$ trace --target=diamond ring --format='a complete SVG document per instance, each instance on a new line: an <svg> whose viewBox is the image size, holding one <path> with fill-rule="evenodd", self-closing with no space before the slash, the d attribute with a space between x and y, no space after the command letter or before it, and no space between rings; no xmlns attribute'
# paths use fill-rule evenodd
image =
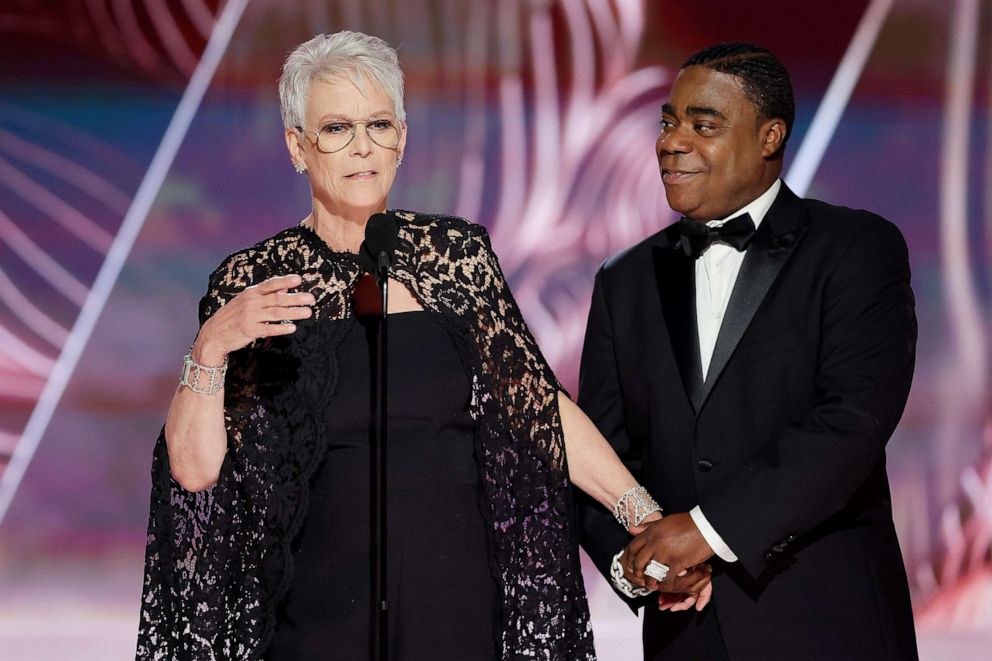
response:
<svg viewBox="0 0 992 661"><path fill-rule="evenodd" d="M644 574L660 582L665 579L670 569L668 565L651 560L645 568L644 570Z"/></svg>

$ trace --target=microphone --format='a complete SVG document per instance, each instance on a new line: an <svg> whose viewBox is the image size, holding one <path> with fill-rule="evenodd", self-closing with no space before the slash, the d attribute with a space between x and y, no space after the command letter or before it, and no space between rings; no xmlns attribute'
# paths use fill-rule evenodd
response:
<svg viewBox="0 0 992 661"><path fill-rule="evenodd" d="M393 253L399 245L399 239L398 235L399 227L396 217L391 214L381 212L372 215L368 220L365 231L365 239L360 248L359 255L361 264L364 269L375 276L377 280L381 284L392 262Z"/></svg>
<svg viewBox="0 0 992 661"><path fill-rule="evenodd" d="M365 230L365 238L359 250L359 258L362 268L376 277L381 297L381 316L377 328L375 407L375 433L372 442L373 473L370 477L370 505L374 520L370 558L373 569L370 585L373 596L374 611L371 659L388 659L388 581L387 468L388 430L387 383L388 371L387 349L389 270L394 252L399 245L397 218L389 213L376 213L369 218Z"/></svg>

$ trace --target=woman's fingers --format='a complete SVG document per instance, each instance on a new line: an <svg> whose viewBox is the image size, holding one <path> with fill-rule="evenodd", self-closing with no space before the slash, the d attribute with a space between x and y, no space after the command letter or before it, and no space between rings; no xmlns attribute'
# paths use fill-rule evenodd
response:
<svg viewBox="0 0 992 661"><path fill-rule="evenodd" d="M288 317L283 317L290 320L309 319L313 314L313 310L309 307L291 307L287 308L283 308Z"/></svg>
<svg viewBox="0 0 992 661"><path fill-rule="evenodd" d="M268 307L261 310L261 321L272 322L279 322L297 320L310 318L314 311L309 307Z"/></svg>
<svg viewBox="0 0 992 661"><path fill-rule="evenodd" d="M697 612L702 611L711 600L713 587L711 582L704 587L700 594L695 606Z"/></svg>
<svg viewBox="0 0 992 661"><path fill-rule="evenodd" d="M686 598L679 602L673 605L671 609L673 612L677 612L687 610L697 603L697 595L693 594L689 594Z"/></svg>
<svg viewBox="0 0 992 661"><path fill-rule="evenodd" d="M285 290L280 290L270 295L266 296L264 300L267 305L283 307L299 307L315 305L316 301L315 297L310 292L301 292L291 293Z"/></svg>
<svg viewBox="0 0 992 661"><path fill-rule="evenodd" d="M260 323L257 338L278 336L291 334L296 331L296 325L292 323Z"/></svg>
<svg viewBox="0 0 992 661"><path fill-rule="evenodd" d="M691 599L695 602L696 596L683 593L659 593L659 610L664 611L668 610L677 611L686 609L686 603Z"/></svg>
<svg viewBox="0 0 992 661"><path fill-rule="evenodd" d="M315 314L311 306L317 304L314 295L308 292L293 292L289 291L303 284L302 276L295 274L272 277L258 284L247 288L219 310L212 320L211 338L227 352L235 351L260 338L291 334L296 331L296 325L292 322L310 318Z"/></svg>
<svg viewBox="0 0 992 661"><path fill-rule="evenodd" d="M713 588L711 577L711 569L708 564L702 567L693 569L692 573L700 574L702 578L693 588L684 592L672 593L659 592L658 600L659 610L684 611L694 607L697 612L703 610L711 601Z"/></svg>
<svg viewBox="0 0 992 661"><path fill-rule="evenodd" d="M268 279L249 289L253 289L261 294L268 294L297 287L303 283L302 276L295 274L290 275L276 276Z"/></svg>
<svg viewBox="0 0 992 661"><path fill-rule="evenodd" d="M700 612L708 603L712 592L708 589L702 593L697 594L693 593L659 593L659 610L670 610L674 612L684 611L694 607Z"/></svg>
<svg viewBox="0 0 992 661"><path fill-rule="evenodd" d="M711 576L709 572L698 570L694 573L695 579L685 590L686 592L697 593L701 592L703 588L711 582Z"/></svg>

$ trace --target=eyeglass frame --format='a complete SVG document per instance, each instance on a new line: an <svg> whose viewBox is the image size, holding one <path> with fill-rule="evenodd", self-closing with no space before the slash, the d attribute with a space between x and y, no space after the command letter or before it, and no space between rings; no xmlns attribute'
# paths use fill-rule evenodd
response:
<svg viewBox="0 0 992 661"><path fill-rule="evenodd" d="M347 148L354 140L357 135L357 124L363 124L367 138L374 144L382 148L397 151L399 150L399 144L402 139L402 130L405 123L397 118L392 116L382 116L380 117L373 117L362 120L343 117L338 118L341 122L345 122L351 125L351 136L347 142L341 147L337 149L328 151L320 148L319 143L320 130L309 132L301 126L294 127L305 136L312 134L314 144L321 153L330 154L339 152ZM372 137L368 130L369 123L382 120L388 120L396 125L398 133L397 138L397 144L391 148L380 144ZM335 122L331 121L326 126Z"/></svg>

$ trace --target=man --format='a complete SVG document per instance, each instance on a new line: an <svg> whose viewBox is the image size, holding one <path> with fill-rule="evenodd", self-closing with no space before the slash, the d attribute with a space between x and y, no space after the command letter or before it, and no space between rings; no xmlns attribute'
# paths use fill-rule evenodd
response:
<svg viewBox="0 0 992 661"><path fill-rule="evenodd" d="M896 226L873 214L799 198L780 181L783 151L795 116L790 76L770 51L734 42L703 49L685 63L664 106L657 152L668 203L685 218L605 262L596 278L581 367L579 402L665 511L665 517L634 538L619 561L629 582L670 592L685 590L681 570L709 563L712 568L712 603L702 611L662 612L654 599L628 600L633 608L646 604L643 637L646 659L915 659L917 655L908 586L892 519L884 450L905 406L914 366L916 325L906 245ZM587 502L581 509L584 548L607 577L614 557L630 540L605 510ZM671 569L661 584L643 573L651 559ZM661 596L662 608L685 596Z"/></svg>

